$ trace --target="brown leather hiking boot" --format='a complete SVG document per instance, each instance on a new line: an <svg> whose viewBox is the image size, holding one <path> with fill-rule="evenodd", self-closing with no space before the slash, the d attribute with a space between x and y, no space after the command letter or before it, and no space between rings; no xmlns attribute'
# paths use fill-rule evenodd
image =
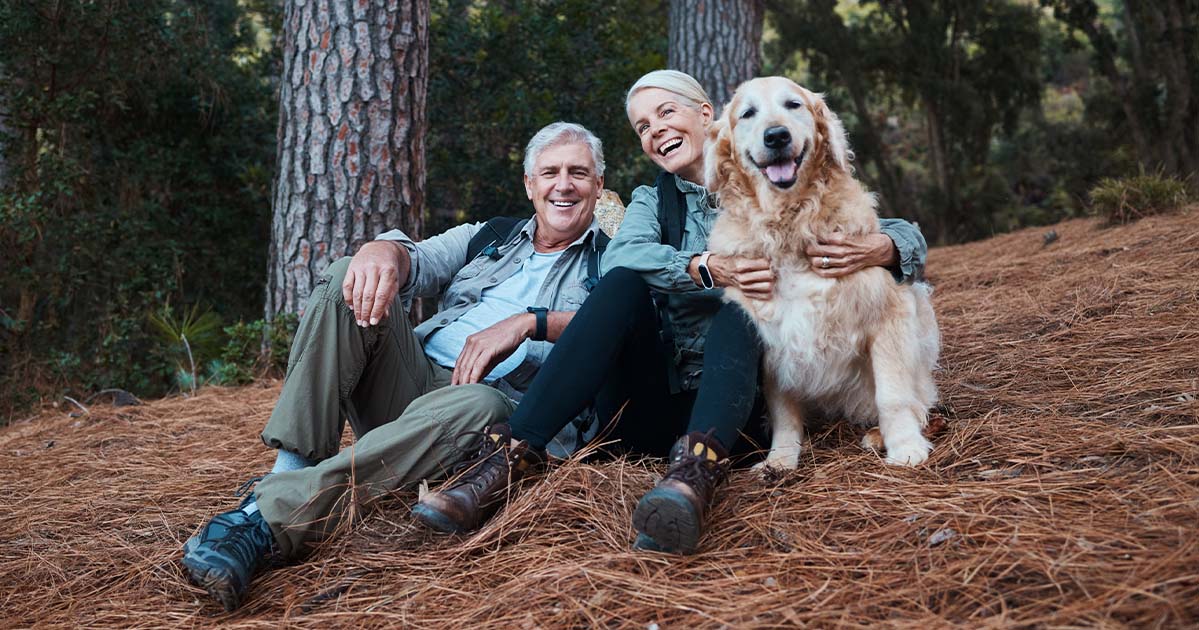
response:
<svg viewBox="0 0 1199 630"><path fill-rule="evenodd" d="M496 512L507 500L512 488L529 469L545 461L544 452L531 448L526 441L512 439L509 425L502 423L482 430L463 433L480 435L480 443L475 456L458 465L456 473L438 490L425 495L412 509L413 515L421 522L435 530L447 533L459 533L474 530Z"/></svg>
<svg viewBox="0 0 1199 630"><path fill-rule="evenodd" d="M685 554L690 554L695 551L702 533L705 517L716 488L726 478L729 465L728 454L718 440L708 434L692 432L679 439L671 450L669 467L665 476L653 489L641 498L633 514L633 524L639 533L634 548Z"/></svg>

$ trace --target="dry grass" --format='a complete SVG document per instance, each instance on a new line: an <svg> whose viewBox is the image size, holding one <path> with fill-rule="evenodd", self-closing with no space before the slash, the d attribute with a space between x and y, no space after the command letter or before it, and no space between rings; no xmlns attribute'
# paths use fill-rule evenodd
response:
<svg viewBox="0 0 1199 630"><path fill-rule="evenodd" d="M571 463L531 486L489 527L469 538L437 537L414 527L406 509L411 492L387 501L351 532L320 548L307 562L262 575L243 609L229 616L186 582L177 561L181 544L203 519L234 504L230 494L240 481L267 468L273 456L256 440L278 388L205 389L194 399L168 399L142 407L100 408L77 420L56 409L0 432L0 617L7 626L151 627L211 625L244 626L561 627L729 627L829 626L1178 627L1199 624L1199 212L1194 208L1177 215L1150 217L1135 225L1100 230L1092 219L1056 225L1060 239L1047 247L1034 230L932 252L930 267L945 347L940 378L948 423L927 466L914 470L891 469L857 447L851 429L835 424L818 435L798 472L766 483L746 471L736 473L718 502L701 554L687 558L631 552L630 511L661 470L660 462Z"/></svg>

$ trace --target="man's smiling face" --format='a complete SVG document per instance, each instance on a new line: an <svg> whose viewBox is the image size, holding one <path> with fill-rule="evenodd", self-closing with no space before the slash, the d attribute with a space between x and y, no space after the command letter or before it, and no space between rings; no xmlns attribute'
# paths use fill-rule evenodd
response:
<svg viewBox="0 0 1199 630"><path fill-rule="evenodd" d="M538 231L547 230L541 235L555 241L572 240L583 234L592 221L595 205L603 189L603 177L598 175L590 148L583 142L566 142L544 148L536 158L532 174L524 177L525 190L536 211Z"/></svg>

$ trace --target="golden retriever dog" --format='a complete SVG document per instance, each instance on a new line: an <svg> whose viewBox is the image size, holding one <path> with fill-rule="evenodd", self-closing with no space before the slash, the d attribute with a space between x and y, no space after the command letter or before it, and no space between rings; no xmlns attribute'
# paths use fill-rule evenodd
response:
<svg viewBox="0 0 1199 630"><path fill-rule="evenodd" d="M879 231L875 197L852 177L851 154L842 124L819 96L780 76L750 80L740 86L721 117L711 126L704 160L708 189L718 193L723 212L710 234L709 249L716 254L770 259L776 280L770 300L750 300L734 288L725 288L725 298L740 304L756 322L765 348L764 387L773 433L771 449L763 465L774 468L796 468L804 439L804 417L814 411L879 428L889 464L915 466L926 461L932 444L921 434L937 395L932 374L939 354L939 334L927 284L898 284L885 268L872 267L832 280L813 273L804 248L830 234L863 235ZM862 444L871 445L870 433Z"/></svg>

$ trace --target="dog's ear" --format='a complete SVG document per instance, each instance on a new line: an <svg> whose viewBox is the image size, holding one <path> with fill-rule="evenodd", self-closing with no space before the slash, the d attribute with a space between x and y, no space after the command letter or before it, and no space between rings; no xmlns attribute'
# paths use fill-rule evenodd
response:
<svg viewBox="0 0 1199 630"><path fill-rule="evenodd" d="M733 159L734 153L732 134L727 112L729 108L725 107L726 112L718 119L709 125L707 140L704 151L704 165L705 186L709 191L718 192L727 182L729 174L728 170Z"/></svg>
<svg viewBox="0 0 1199 630"><path fill-rule="evenodd" d="M849 147L847 137L843 125L838 116L828 108L821 94L813 94L814 108L818 134L821 134L828 159L842 169L847 171L851 169L850 163L853 158L853 153Z"/></svg>

